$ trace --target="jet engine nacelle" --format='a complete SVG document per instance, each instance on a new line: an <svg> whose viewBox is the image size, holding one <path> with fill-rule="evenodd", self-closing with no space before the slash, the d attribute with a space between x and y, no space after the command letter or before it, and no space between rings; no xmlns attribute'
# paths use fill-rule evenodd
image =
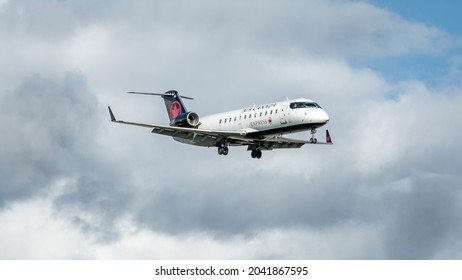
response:
<svg viewBox="0 0 462 280"><path fill-rule="evenodd" d="M199 124L199 116L197 113L191 112L187 112L177 116L176 118L171 121L170 125L174 126L183 127L197 127Z"/></svg>

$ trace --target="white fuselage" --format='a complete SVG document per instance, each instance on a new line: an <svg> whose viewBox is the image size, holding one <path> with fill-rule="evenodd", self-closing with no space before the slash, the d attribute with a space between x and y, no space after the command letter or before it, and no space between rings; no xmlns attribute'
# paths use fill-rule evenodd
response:
<svg viewBox="0 0 462 280"><path fill-rule="evenodd" d="M329 116L319 105L311 100L302 98L273 103L227 112L201 117L199 129L230 131L240 131L257 135L263 138L274 135L278 135L314 129L324 125L329 121ZM301 104L311 104L311 107L297 106Z"/></svg>

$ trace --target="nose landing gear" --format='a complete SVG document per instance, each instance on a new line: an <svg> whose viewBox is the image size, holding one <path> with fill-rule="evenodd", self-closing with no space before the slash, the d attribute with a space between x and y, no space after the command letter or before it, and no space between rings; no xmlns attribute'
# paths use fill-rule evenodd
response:
<svg viewBox="0 0 462 280"><path fill-rule="evenodd" d="M315 133L317 132L315 128L312 128L311 131L311 135L312 135L310 139L310 143L315 144L317 143L317 139L315 137Z"/></svg>

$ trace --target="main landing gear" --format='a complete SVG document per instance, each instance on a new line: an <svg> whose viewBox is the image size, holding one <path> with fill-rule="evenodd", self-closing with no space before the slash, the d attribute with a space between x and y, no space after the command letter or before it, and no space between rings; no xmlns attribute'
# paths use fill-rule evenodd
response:
<svg viewBox="0 0 462 280"><path fill-rule="evenodd" d="M223 140L219 142L218 147L218 154L220 155L224 155L226 156L229 152L228 143L226 139L223 139Z"/></svg>
<svg viewBox="0 0 462 280"><path fill-rule="evenodd" d="M251 157L254 158L260 159L262 156L262 152L260 146L257 144L252 144L254 145L249 145L247 150L250 151L251 151Z"/></svg>
<svg viewBox="0 0 462 280"><path fill-rule="evenodd" d="M217 151L219 155L224 155L224 156L228 155L229 151L228 145L230 144L225 139L219 142L218 143L218 147ZM257 145L249 145L248 150L252 151L251 152L251 157L254 158L260 159L262 156L262 152L259 146Z"/></svg>
<svg viewBox="0 0 462 280"><path fill-rule="evenodd" d="M317 139L315 137L315 133L317 132L315 128L312 128L311 131L311 135L312 135L310 139L310 143L315 144L317 143Z"/></svg>
<svg viewBox="0 0 462 280"><path fill-rule="evenodd" d="M262 151L261 150L256 148L256 149L251 150L251 157L254 158L260 159L262 155Z"/></svg>
<svg viewBox="0 0 462 280"><path fill-rule="evenodd" d="M229 148L225 146L219 146L218 149L218 154L220 155L224 155L226 156L228 154L229 150Z"/></svg>

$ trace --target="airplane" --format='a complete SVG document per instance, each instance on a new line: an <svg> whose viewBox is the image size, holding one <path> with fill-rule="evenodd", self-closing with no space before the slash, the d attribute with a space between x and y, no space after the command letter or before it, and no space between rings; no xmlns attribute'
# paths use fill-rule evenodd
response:
<svg viewBox="0 0 462 280"><path fill-rule="evenodd" d="M217 147L219 155L228 155L230 146L247 146L247 150L251 152L251 157L259 159L262 155L262 150L269 150L285 148L299 148L305 144L333 144L328 130L326 130L326 142L318 142L315 137L316 129L328 123L330 119L327 113L315 102L309 99L301 98L249 107L242 109L206 116L200 118L198 114L187 110L182 99L194 100L193 98L181 95L175 90L171 90L164 93L134 92L127 92L131 94L136 94L160 96L164 101L170 121L170 125L162 125L128 122L116 119L112 110L108 105L111 122L150 128L155 133L172 137L176 141L187 144L206 147ZM312 136L308 141L285 138L281 135L309 130Z"/></svg>

